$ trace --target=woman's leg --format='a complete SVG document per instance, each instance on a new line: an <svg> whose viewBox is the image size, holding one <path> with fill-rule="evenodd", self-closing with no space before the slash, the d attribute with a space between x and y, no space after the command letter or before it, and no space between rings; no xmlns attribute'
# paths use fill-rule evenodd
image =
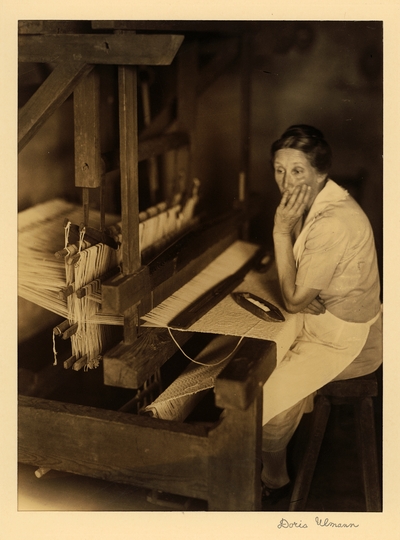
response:
<svg viewBox="0 0 400 540"><path fill-rule="evenodd" d="M286 448L298 425L304 413L312 411L313 406L313 395L310 395L297 403L293 406L277 415L263 426L262 441L262 456L263 466L261 478L264 484L270 488L275 489L285 485L290 481L288 474L286 460Z"/></svg>
<svg viewBox="0 0 400 540"><path fill-rule="evenodd" d="M261 478L267 486L274 489L282 486L289 482L286 461L286 448L298 425L304 413L311 412L313 408L313 401L315 393L299 401L293 406L278 414L263 426L262 455L263 466ZM360 355L342 372L332 380L349 379L370 373L376 370L382 362L382 319L380 318L371 328L365 345Z"/></svg>

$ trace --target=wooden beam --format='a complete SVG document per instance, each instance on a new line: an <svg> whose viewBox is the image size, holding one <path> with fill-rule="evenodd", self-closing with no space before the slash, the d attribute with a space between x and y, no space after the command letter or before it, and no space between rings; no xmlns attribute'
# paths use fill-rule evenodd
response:
<svg viewBox="0 0 400 540"><path fill-rule="evenodd" d="M159 420L142 416L79 405L22 396L19 400L18 437L18 458L20 462L116 482L157 489L187 496L207 499L207 468L208 442L206 429L202 426Z"/></svg>
<svg viewBox="0 0 400 540"><path fill-rule="evenodd" d="M197 98L196 89L198 78L198 45L197 40L185 43L181 49L177 58L178 62L177 93L177 120L178 130L186 132L190 135L191 147L185 152L179 152L177 156L176 175L179 185L170 187L166 186L165 190L167 194L171 193L177 188L179 192L190 192L194 175L193 166L193 156L195 152L196 144L196 124Z"/></svg>
<svg viewBox="0 0 400 540"><path fill-rule="evenodd" d="M101 183L102 171L100 141L100 89L98 72L94 69L85 77L80 82L75 89L74 94L74 139L75 161L75 186L83 188L93 188L100 187Z"/></svg>
<svg viewBox="0 0 400 540"><path fill-rule="evenodd" d="M226 21L220 20L216 21L202 20L195 21L191 20L130 20L126 21L110 20L97 20L91 22L92 28L96 30L106 29L111 30L159 31L180 32L203 32L233 34L239 34L245 31L256 31L261 28L265 31L266 25L266 21Z"/></svg>
<svg viewBox="0 0 400 540"><path fill-rule="evenodd" d="M166 329L144 329L144 333L138 337L134 344L129 344L121 342L112 349L106 352L103 357L104 375L104 384L115 387L136 389L141 387L149 378L159 368L178 350ZM192 337L193 333L187 332L176 332L176 339L181 347Z"/></svg>
<svg viewBox="0 0 400 540"><path fill-rule="evenodd" d="M83 33L91 30L91 26L90 21L62 20L20 20L18 23L18 34L48 34L71 33Z"/></svg>
<svg viewBox="0 0 400 540"><path fill-rule="evenodd" d="M216 405L222 408L230 408L246 410L256 398L260 390L275 368L276 364L276 343L269 341L245 339L235 356L217 378L215 386Z"/></svg>
<svg viewBox="0 0 400 540"><path fill-rule="evenodd" d="M251 105L251 72L252 68L251 45L251 35L245 35L242 37L241 50L241 98L240 121L240 174L238 194L238 199L241 203L247 200L247 195L249 191L250 180L249 176L250 170L250 137Z"/></svg>
<svg viewBox="0 0 400 540"><path fill-rule="evenodd" d="M243 511L261 511L261 461L263 385L272 372L276 364L276 344L268 341L246 338L229 363L217 377L214 390L216 406L224 408L224 420L219 429L211 429L209 435L210 445L208 510L215 511L225 508L239 508Z"/></svg>
<svg viewBox="0 0 400 540"><path fill-rule="evenodd" d="M139 142L138 160L142 161L169 151L170 150L179 148L184 146L188 146L190 142L189 136L187 133L179 132L174 132L144 140Z"/></svg>
<svg viewBox="0 0 400 540"><path fill-rule="evenodd" d="M208 482L209 486L208 499L208 511L232 510L243 511L261 511L261 452L262 430L262 392L260 388L256 398L245 411L228 409L224 413L224 418L218 429L211 429L209 434L210 450L208 469Z"/></svg>
<svg viewBox="0 0 400 540"><path fill-rule="evenodd" d="M127 276L120 274L102 284L102 308L105 313L122 314L126 309L139 302L145 301L147 310L152 309L195 276L228 247L238 236L238 231L240 216L232 214L229 219L221 221L191 232L171 246L149 264L131 275Z"/></svg>
<svg viewBox="0 0 400 540"><path fill-rule="evenodd" d="M144 127L139 136L139 141L152 137L159 135L161 133L175 121L176 117L176 95L173 95L161 111L152 120L149 126Z"/></svg>
<svg viewBox="0 0 400 540"><path fill-rule="evenodd" d="M139 270L141 266L141 260L139 234L139 187L138 164L138 139L137 132L138 128L137 111L137 68L133 66L118 66L119 117L120 167L122 228L124 232L124 241L122 257L122 272L125 276L131 275ZM137 306L131 302L123 311L124 319L124 341L128 344L134 343L137 337L138 320Z"/></svg>
<svg viewBox="0 0 400 540"><path fill-rule="evenodd" d="M123 275L131 275L141 267L141 260L139 246L139 204L138 181L138 170L137 109L137 73L135 67L127 66L119 66L118 71L119 105L120 160L121 184L122 229L124 233L123 268Z"/></svg>
<svg viewBox="0 0 400 540"><path fill-rule="evenodd" d="M46 121L54 112L69 96L81 80L92 70L93 66L82 62L68 62L57 65L52 72L26 104L20 109L19 114L18 151L21 151Z"/></svg>
<svg viewBox="0 0 400 540"><path fill-rule="evenodd" d="M189 145L189 137L186 133L176 132L173 132L162 135L156 136L142 140L139 139L138 148L138 162L143 161L174 149ZM120 169L120 162L119 151L114 150L109 152L103 153L101 157L104 163L105 171L109 172Z"/></svg>
<svg viewBox="0 0 400 540"><path fill-rule="evenodd" d="M68 61L77 61L96 64L137 65L169 65L173 60L184 38L180 35L117 34L49 34L47 35L22 35L18 36L19 58L20 62L56 63Z"/></svg>

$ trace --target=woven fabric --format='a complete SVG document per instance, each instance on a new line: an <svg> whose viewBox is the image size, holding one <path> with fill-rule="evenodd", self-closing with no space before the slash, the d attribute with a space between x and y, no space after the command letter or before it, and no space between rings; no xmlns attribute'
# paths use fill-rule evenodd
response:
<svg viewBox="0 0 400 540"><path fill-rule="evenodd" d="M222 336L218 336L209 343L194 360L187 367L179 377L151 404L144 409L144 413L150 413L155 417L170 420L183 421L192 410L203 395L204 391L214 387L216 378L229 361L238 342L237 338ZM201 365L193 362L201 362Z"/></svg>

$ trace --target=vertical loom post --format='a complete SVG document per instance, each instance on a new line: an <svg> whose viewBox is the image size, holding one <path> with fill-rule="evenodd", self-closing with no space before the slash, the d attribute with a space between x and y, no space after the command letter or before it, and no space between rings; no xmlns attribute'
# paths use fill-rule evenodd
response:
<svg viewBox="0 0 400 540"><path fill-rule="evenodd" d="M250 161L250 114L251 92L251 37L246 33L242 38L241 47L241 99L240 122L240 166L238 186L238 201L240 206L246 204L248 196ZM243 225L242 236L244 240L248 237L247 227Z"/></svg>
<svg viewBox="0 0 400 540"><path fill-rule="evenodd" d="M137 127L137 68L130 66L119 66L118 71L119 99L120 158L121 190L122 227L124 233L123 260L123 275L131 275L140 268L141 264L139 241L139 207L138 184L138 150ZM124 341L130 343L136 340L137 316L137 306L133 306L124 313L125 320L124 325Z"/></svg>
<svg viewBox="0 0 400 540"><path fill-rule="evenodd" d="M240 123L241 142L240 157L240 174L244 176L245 184L245 188L248 183L250 157L250 146L249 142L250 138L250 108L251 86L251 49L250 36L245 34L242 39L241 50L241 100Z"/></svg>
<svg viewBox="0 0 400 540"><path fill-rule="evenodd" d="M143 106L143 119L145 127L148 127L151 123L150 87L151 76L152 72L148 69L142 68L139 72L139 79L141 90L141 94ZM150 201L152 205L156 205L158 187L159 189L157 157L152 155L147 161L147 166L149 181Z"/></svg>
<svg viewBox="0 0 400 540"><path fill-rule="evenodd" d="M102 170L100 140L100 99L99 76L97 70L93 69L79 84L74 91L74 142L75 164L75 183L76 187L83 188L82 198L84 214L83 220L86 227L88 225L89 217L89 209L90 189L101 187L102 177Z"/></svg>
<svg viewBox="0 0 400 540"><path fill-rule="evenodd" d="M100 142L100 109L99 78L97 70L93 69L80 83L76 88L74 92L74 124L75 158L75 183L76 187L89 188L95 188L100 187L102 171L101 165Z"/></svg>
<svg viewBox="0 0 400 540"><path fill-rule="evenodd" d="M183 193L185 192L190 193L192 187L193 165L192 155L194 150L195 142L196 107L197 95L198 67L197 63L198 49L198 44L195 40L194 42L185 43L179 52L178 59L178 75L177 86L178 104L177 117L179 130L188 133L190 138L190 150L186 147L177 151L177 164L179 183L179 192Z"/></svg>

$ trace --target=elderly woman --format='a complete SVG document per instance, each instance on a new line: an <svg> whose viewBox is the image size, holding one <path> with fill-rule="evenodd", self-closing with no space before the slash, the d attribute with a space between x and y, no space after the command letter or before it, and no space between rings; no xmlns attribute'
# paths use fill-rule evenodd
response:
<svg viewBox="0 0 400 540"><path fill-rule="evenodd" d="M282 296L286 310L291 313L302 313L303 327L291 348L276 368L264 386L263 433L263 466L262 475L263 499L272 502L289 491L290 481L286 466L286 447L303 414L312 410L314 393L331 380L351 378L372 372L380 365L382 358L380 287L377 260L372 230L368 219L360 207L348 193L328 177L331 160L331 150L320 131L308 125L296 125L290 127L272 146L271 151L275 178L282 195L281 201L276 211L273 232L276 263Z"/></svg>

